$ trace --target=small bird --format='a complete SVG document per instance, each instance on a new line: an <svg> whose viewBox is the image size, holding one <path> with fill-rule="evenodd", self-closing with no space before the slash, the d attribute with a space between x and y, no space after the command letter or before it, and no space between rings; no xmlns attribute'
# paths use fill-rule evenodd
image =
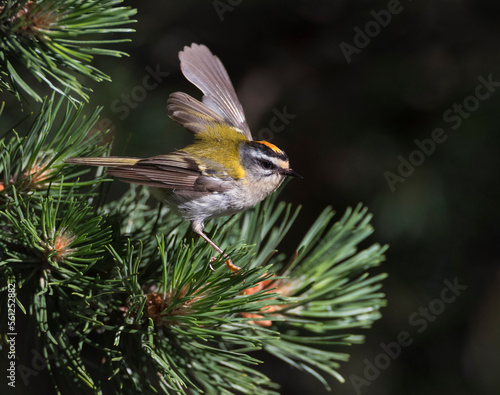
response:
<svg viewBox="0 0 500 395"><path fill-rule="evenodd" d="M281 149L266 141L253 141L243 110L226 70L218 57L214 56L206 46L193 43L190 47L186 46L179 54L181 71L186 78L204 93L201 102L186 93L176 92L171 94L167 103L168 116L195 134L195 142L178 151L143 159L124 157L88 157L70 158L65 161L72 164L109 167L106 172L126 182L150 186L154 195L176 211L185 219L190 221L194 232L203 238L219 253L228 258L226 264L232 272L240 270L203 231L206 220L239 212L253 207L277 189L287 176L303 178L290 168L288 156Z"/></svg>

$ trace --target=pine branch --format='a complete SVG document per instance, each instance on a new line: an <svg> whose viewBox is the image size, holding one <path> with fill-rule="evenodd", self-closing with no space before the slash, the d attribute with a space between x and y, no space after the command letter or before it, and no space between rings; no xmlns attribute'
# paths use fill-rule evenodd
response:
<svg viewBox="0 0 500 395"><path fill-rule="evenodd" d="M366 207L349 208L339 221L332 223L334 212L328 207L307 232L291 258L279 253L279 244L291 229L299 212L273 195L253 209L235 216L211 221L206 228L210 236L244 270L235 274L228 271L221 256L211 259L214 253L203 240L194 239L188 223L180 220L165 206L152 207L147 189L132 186L120 199L100 205L96 188L106 180L100 172L84 181L79 178L86 169L63 163L68 156L105 155L108 147L95 146L102 136L90 133L99 111L86 118L82 116L82 109L47 99L25 134L12 130L1 140L0 243L0 278L15 279L20 309L36 324L23 332L32 333L58 391L63 394L66 388L94 393L110 392L135 394L143 392L228 394L238 392L249 394L275 394L279 386L259 371L260 360L251 354L260 349L317 378L328 388L328 376L344 381L337 369L349 358L345 347L363 342L362 332L378 319L385 300L380 290L385 274L370 275L369 270L383 262L385 248L375 244L361 251L357 245L373 233ZM5 305L5 286L0 294L0 311ZM62 120L56 125L57 112L64 112ZM2 333L6 333L5 323L0 322ZM20 355L20 361L30 359Z"/></svg>
<svg viewBox="0 0 500 395"><path fill-rule="evenodd" d="M79 82L77 75L88 77L96 81L111 80L109 76L90 64L95 55L102 55L120 57L127 54L116 50L101 48L102 45L113 44L130 41L126 39L106 39L102 36L117 33L131 33L133 29L121 27L134 21L129 18L137 11L128 7L120 7L121 0L46 0L34 1L21 0L17 1L7 1L5 5L0 6L0 91L10 91L20 99L23 92L39 102L41 98L24 76L26 71L55 91L78 102L78 96L88 102L88 89ZM81 36L90 36L90 39L82 39Z"/></svg>
<svg viewBox="0 0 500 395"><path fill-rule="evenodd" d="M12 203L17 194L29 196L33 199L39 199L43 194L34 193L38 191L50 194L63 195L70 194L74 196L84 187L95 185L102 181L102 177L88 182L81 181L77 178L90 171L87 169L78 169L67 166L64 162L66 158L78 155L102 155L108 148L97 144L104 136L96 134L89 137L89 132L98 119L100 110L99 108L88 117L81 116L83 106L75 110L69 103L66 104L63 118L58 127L54 126L57 114L62 111L63 99L54 104L54 94L51 99L44 102L38 114L27 132L22 137L14 128L4 133L4 138L0 139L0 209L5 207Z"/></svg>

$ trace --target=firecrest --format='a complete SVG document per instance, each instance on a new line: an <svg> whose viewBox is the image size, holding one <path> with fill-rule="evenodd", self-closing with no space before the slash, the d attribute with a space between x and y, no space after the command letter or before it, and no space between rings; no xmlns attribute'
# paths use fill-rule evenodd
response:
<svg viewBox="0 0 500 395"><path fill-rule="evenodd" d="M205 45L193 44L179 53L180 67L185 77L204 93L201 102L185 93L177 92L170 95L167 106L168 116L195 134L194 143L178 151L143 159L124 157L93 157L71 158L66 162L77 164L108 167L107 172L126 182L145 185L152 188L154 194L173 208L185 219L191 222L193 230L221 254L225 254L204 232L204 222L210 218L229 215L252 207L276 190L282 183L286 176L301 177L290 168L289 160L284 151L267 141L253 141L243 110L227 73L221 61ZM233 272L241 269L228 258L227 265Z"/></svg>

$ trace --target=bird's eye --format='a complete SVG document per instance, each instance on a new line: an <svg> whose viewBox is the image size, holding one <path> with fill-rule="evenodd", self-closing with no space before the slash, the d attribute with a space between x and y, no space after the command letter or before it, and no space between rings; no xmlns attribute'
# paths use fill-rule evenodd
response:
<svg viewBox="0 0 500 395"><path fill-rule="evenodd" d="M265 160L261 161L261 164L263 168L269 170L274 168L275 167L274 164L269 161Z"/></svg>

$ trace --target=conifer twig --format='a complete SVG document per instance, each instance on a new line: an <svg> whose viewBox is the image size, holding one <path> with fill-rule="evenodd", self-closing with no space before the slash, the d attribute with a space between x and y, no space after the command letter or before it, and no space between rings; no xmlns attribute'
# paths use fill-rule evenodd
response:
<svg viewBox="0 0 500 395"><path fill-rule="evenodd" d="M385 274L371 274L371 270L383 261L386 248L376 244L360 250L359 243L372 234L371 217L362 205L349 209L335 222L332 208L325 209L304 236L291 258L279 252L280 243L291 229L300 211L272 195L253 209L229 218L216 219L207 224L206 231L244 270L234 274L227 270L223 258L219 256L212 262L215 272L209 268L213 252L204 240L194 239L189 226L166 207L151 207L148 190L134 185L120 198L97 205L97 187L106 180L98 169L97 176L78 166L64 163L66 157L106 155L108 147L97 145L103 135L93 133L92 128L98 118L98 110L87 117L64 98L54 101L53 97L46 100L26 131L19 126L5 134L0 144L0 279L13 279L18 297L18 314L28 315L27 325L22 331L25 341L36 339L18 358L19 363L29 361L30 346L45 358L46 371L53 379L56 390L86 393L141 393L276 394L279 386L259 370L260 360L254 352L263 351L318 379L329 389L328 376L343 381L338 369L349 357L346 347L364 342L363 332L378 319L385 302L381 287ZM0 285L0 315L6 305L6 283ZM0 333L7 333L5 321L0 321Z"/></svg>
<svg viewBox="0 0 500 395"><path fill-rule="evenodd" d="M30 73L38 82L43 82L55 91L67 96L72 100L78 101L78 97L88 101L88 89L78 80L77 75L81 75L97 81L110 81L110 77L90 64L96 54L118 57L126 55L123 51L102 48L103 45L116 44L130 40L122 38L107 39L103 36L115 33L129 33L134 30L122 26L135 21L129 19L137 11L129 7L120 7L121 0L43 0L37 1L25 0L11 1L0 7L0 91L10 91L20 99L23 93L38 101L43 100L34 88L31 80L26 77Z"/></svg>

